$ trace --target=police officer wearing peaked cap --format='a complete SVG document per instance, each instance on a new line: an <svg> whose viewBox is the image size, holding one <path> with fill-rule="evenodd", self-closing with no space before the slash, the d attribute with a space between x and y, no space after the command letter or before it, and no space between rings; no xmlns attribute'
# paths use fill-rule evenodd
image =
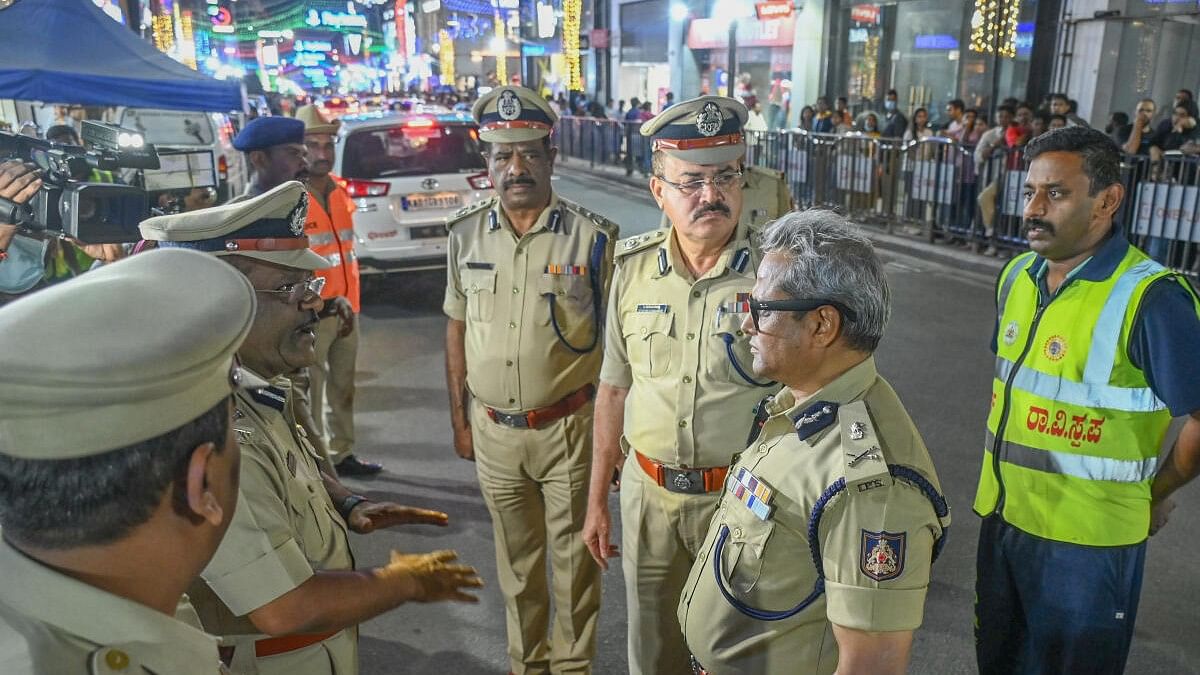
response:
<svg viewBox="0 0 1200 675"><path fill-rule="evenodd" d="M307 175L308 159L305 143L305 126L303 121L293 118L276 116L254 118L233 140L234 147L246 154L247 162L252 172L245 194L230 201L237 201L250 196L257 196L288 181L304 179Z"/></svg>
<svg viewBox="0 0 1200 675"><path fill-rule="evenodd" d="M215 641L195 626L174 619L180 594L212 557L237 510L239 450L232 438L232 395L237 388L266 385L236 365L234 354L249 333L255 310L255 293L245 277L211 257L188 251L154 251L119 262L11 303L0 311L0 527L0 570L0 662L6 675L46 675L156 673L214 675L222 670Z"/></svg>
<svg viewBox="0 0 1200 675"><path fill-rule="evenodd" d="M557 117L533 90L505 85L482 97L473 108L496 196L464 209L449 220L447 287L443 308L447 316L447 371L454 445L460 457L475 460L481 488L492 518L501 590L505 596L509 665L514 673L587 673L594 653L600 596L599 570L587 554L581 536L591 455L592 401L601 358L603 304L609 287L617 225L555 194L550 181L557 151L549 137ZM546 557L550 560L552 582L547 589ZM552 596L554 621L550 626Z"/></svg>
<svg viewBox="0 0 1200 675"><path fill-rule="evenodd" d="M364 533L395 525L412 523L447 524L446 514L387 503L375 503L348 490L318 467L319 458L297 425L286 374L310 365L314 357L316 311L321 308L320 284L311 273L328 263L310 250L303 230L308 196L300 182L288 182L262 195L212 209L156 218L141 223L142 236L160 241L160 247L191 248L220 255L250 280L260 301L248 339L237 355L245 366L271 384L236 395L234 431L242 451L241 490L244 508L208 567L189 592L206 630L222 638L223 655L235 673L303 675L351 675L357 672L357 624L407 601L474 600L462 590L482 584L471 568L453 564L454 551L417 555L392 554L391 564L356 572L347 537L348 530Z"/></svg>
<svg viewBox="0 0 1200 675"><path fill-rule="evenodd" d="M869 241L844 219L826 210L789 214L769 225L763 234L764 257L742 327L754 348L754 375L782 382L785 388L763 402L735 461L678 604L678 617L689 646L701 666L710 675L850 672L905 673L914 629L921 624L931 562L941 547L950 516L929 454L893 388L877 374L873 356L890 313L890 295L883 267Z"/></svg>
<svg viewBox="0 0 1200 675"><path fill-rule="evenodd" d="M606 488L615 468L621 467L622 566L627 587L629 668L636 675L673 675L691 672L688 651L673 610L700 545L732 457L741 444L755 404L778 385L751 372L748 340L741 326L759 258L746 224L740 222L743 203L746 107L733 98L706 96L676 104L642 125L641 132L654 146L651 192L672 226L622 241L617 247L616 271L608 308L604 359L596 408L595 445L585 538L592 554L602 566L618 551L610 542L611 523Z"/></svg>

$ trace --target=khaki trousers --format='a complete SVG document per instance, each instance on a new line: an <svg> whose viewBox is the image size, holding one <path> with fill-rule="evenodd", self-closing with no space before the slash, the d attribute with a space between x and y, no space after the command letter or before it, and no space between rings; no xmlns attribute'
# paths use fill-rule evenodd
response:
<svg viewBox="0 0 1200 675"><path fill-rule="evenodd" d="M621 557L626 587L628 619L628 658L630 675L691 675L690 656L677 616L678 604L691 569L705 539L711 518L721 493L715 492L697 495L673 493L657 485L638 464L631 451L623 467L620 496L622 533Z"/></svg>
<svg viewBox="0 0 1200 675"><path fill-rule="evenodd" d="M593 408L591 403L542 429L516 429L492 422L481 403L472 401L471 420L476 466L482 493L492 518L500 589L505 599L510 670L515 674L589 673L595 650L600 596L600 571L582 540L591 462ZM551 588L547 589L546 556L550 554ZM554 620L550 629L550 592L554 600Z"/></svg>
<svg viewBox="0 0 1200 675"><path fill-rule="evenodd" d="M330 461L335 465L353 452L355 443L354 424L355 372L359 338L359 325L358 316L354 314L354 329L348 336L338 337L339 318L335 316L322 318L318 323L316 341L317 362L308 368L310 382L309 393L312 415L316 429L326 441ZM326 397L329 404L328 417L324 411Z"/></svg>

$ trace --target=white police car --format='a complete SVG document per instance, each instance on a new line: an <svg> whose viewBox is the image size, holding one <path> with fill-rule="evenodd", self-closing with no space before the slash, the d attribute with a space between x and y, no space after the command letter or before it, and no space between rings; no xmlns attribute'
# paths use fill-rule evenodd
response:
<svg viewBox="0 0 1200 675"><path fill-rule="evenodd" d="M389 113L382 112L342 117L333 174L339 176L357 207L353 217L356 253L363 273L445 267L446 249L445 219L462 207L490 195L492 187L481 151L476 122L466 113L434 112Z"/></svg>

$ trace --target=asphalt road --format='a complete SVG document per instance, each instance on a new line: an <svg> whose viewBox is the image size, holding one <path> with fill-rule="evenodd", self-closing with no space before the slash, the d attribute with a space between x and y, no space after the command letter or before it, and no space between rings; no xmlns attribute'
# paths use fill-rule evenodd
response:
<svg viewBox="0 0 1200 675"><path fill-rule="evenodd" d="M391 548L410 552L453 547L488 580L477 604L408 605L361 626L361 662L364 675L403 673L449 675L506 673L503 602L497 582L489 516L479 493L473 465L457 458L451 446L443 368L445 319L440 311L445 274L428 272L388 277L370 288L364 303L358 374L357 453L387 466L377 479L347 482L369 496L444 510L452 517L448 528L416 527L351 537L359 566L382 564ZM944 553L934 567L923 627L917 632L910 673L975 673L972 638L974 557L979 520L970 509L979 470L992 360L987 345L993 317L992 279L962 272L914 257L883 251L894 293L892 322L876 356L881 372L897 389L929 446L952 509L953 524ZM1176 499L1179 504L1168 527L1151 541L1129 673L1200 673L1200 642L1196 637L1200 584L1196 561L1200 556L1200 485L1193 485ZM573 175L555 180L560 193L623 224L623 236L644 231L658 224L659 214L644 191L610 187ZM604 593L594 673L604 675L625 673L625 602L619 564L604 574Z"/></svg>

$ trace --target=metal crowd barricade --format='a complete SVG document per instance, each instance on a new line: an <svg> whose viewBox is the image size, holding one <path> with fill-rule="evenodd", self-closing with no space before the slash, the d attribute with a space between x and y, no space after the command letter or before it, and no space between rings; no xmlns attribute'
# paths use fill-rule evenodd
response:
<svg viewBox="0 0 1200 675"><path fill-rule="evenodd" d="M1126 203L1131 207L1125 212L1127 234L1132 242L1161 264L1193 277L1200 273L1200 259L1197 248L1200 243L1200 158L1173 154L1167 156L1159 163L1153 164L1145 157L1128 158L1123 169L1126 181Z"/></svg>
<svg viewBox="0 0 1200 675"><path fill-rule="evenodd" d="M917 228L917 233L926 240L933 241L939 236L948 238L973 239L976 183L972 155L968 149L951 139L939 137L930 137L905 145L901 151L901 161L898 220L904 225Z"/></svg>
<svg viewBox="0 0 1200 675"><path fill-rule="evenodd" d="M1027 168L1022 147L1010 148L994 149L989 157L983 158L977 166L979 196L977 200L979 211L978 219L980 226L976 233L976 238L980 243L1000 249L1021 251L1027 248L1022 227L1022 215L1024 207L1023 190Z"/></svg>

